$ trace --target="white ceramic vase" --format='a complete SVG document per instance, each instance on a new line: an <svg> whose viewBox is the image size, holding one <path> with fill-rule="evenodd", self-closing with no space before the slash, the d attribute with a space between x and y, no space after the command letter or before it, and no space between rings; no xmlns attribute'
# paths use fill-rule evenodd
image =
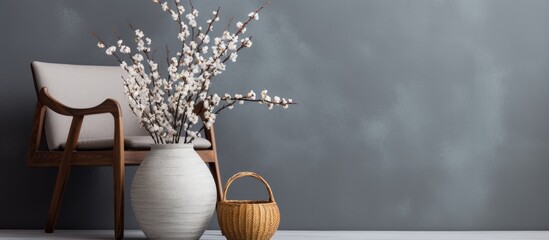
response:
<svg viewBox="0 0 549 240"><path fill-rule="evenodd" d="M193 148L193 144L155 144L148 155L140 165L134 177L131 188L131 203L138 222L146 236L151 239L199 239L210 222L215 209L216 201L216 187L212 176L207 166Z"/></svg>

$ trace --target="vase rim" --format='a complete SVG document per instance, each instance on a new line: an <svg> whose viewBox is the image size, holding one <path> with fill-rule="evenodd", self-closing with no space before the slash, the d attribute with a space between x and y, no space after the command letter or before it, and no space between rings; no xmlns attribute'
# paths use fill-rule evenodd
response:
<svg viewBox="0 0 549 240"><path fill-rule="evenodd" d="M183 143L165 144L158 144L154 143L156 144L151 144L151 149L185 149L189 148L193 149L194 148L194 144L192 143L186 143L188 144Z"/></svg>

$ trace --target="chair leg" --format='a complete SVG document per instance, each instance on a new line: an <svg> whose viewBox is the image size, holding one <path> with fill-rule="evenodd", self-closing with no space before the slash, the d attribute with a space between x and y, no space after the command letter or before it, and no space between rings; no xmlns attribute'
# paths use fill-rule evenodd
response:
<svg viewBox="0 0 549 240"><path fill-rule="evenodd" d="M77 141L83 120L83 116L75 116L72 120L71 125L67 139L63 159L62 159L58 169L58 173L54 190L50 205L48 216L48 220L45 229L45 233L52 233L54 229L58 215L59 209L70 171L70 166L69 164L72 158L73 150L75 149Z"/></svg>
<svg viewBox="0 0 549 240"><path fill-rule="evenodd" d="M113 150L113 160L114 194L114 201L115 223L115 238L118 240L123 239L124 235L124 178L125 176L124 172L125 168L124 157L124 143L123 124L121 115L117 114L113 114L115 125L114 141Z"/></svg>
<svg viewBox="0 0 549 240"><path fill-rule="evenodd" d="M124 235L124 166L120 166L116 164L113 165L114 181L114 198L115 220L115 239L122 239Z"/></svg>
<svg viewBox="0 0 549 240"><path fill-rule="evenodd" d="M59 209L68 178L70 171L70 166L65 165L61 165L59 168L55 186L50 204L47 223L45 229L45 233L53 233L59 211Z"/></svg>
<svg viewBox="0 0 549 240"><path fill-rule="evenodd" d="M215 162L211 163L209 163L209 167L215 182L217 190L217 200L218 202L221 201L223 189L221 181L221 178L218 164Z"/></svg>
<svg viewBox="0 0 549 240"><path fill-rule="evenodd" d="M218 202L222 200L222 194L223 190L219 168L217 162L212 162L214 163L209 163L209 167L215 182L217 190L217 200ZM225 236L225 234L222 229L221 232L222 236Z"/></svg>

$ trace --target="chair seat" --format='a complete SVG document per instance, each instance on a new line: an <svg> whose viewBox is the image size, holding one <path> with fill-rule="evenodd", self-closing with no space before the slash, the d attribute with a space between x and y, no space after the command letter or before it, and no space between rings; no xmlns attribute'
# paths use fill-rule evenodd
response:
<svg viewBox="0 0 549 240"><path fill-rule="evenodd" d="M112 149L113 145L114 139L81 139L78 141L76 149L79 150L105 150ZM124 145L125 149L138 150L149 150L151 145L155 143L150 136L126 136L124 139ZM207 149L211 147L211 142L204 138L196 138L193 142L195 149ZM65 143L60 145L61 150L65 148Z"/></svg>

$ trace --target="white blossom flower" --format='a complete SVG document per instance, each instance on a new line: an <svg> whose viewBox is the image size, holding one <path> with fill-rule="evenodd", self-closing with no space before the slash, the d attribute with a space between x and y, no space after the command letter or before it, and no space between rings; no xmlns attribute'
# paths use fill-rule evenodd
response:
<svg viewBox="0 0 549 240"><path fill-rule="evenodd" d="M171 13L172 18L174 21L178 21L179 19L179 14L176 14L178 13L172 10L170 10L170 15Z"/></svg>
<svg viewBox="0 0 549 240"><path fill-rule="evenodd" d="M197 25L197 24L196 20L192 19L194 20L189 20L189 25L193 27L196 27Z"/></svg>
<svg viewBox="0 0 549 240"><path fill-rule="evenodd" d="M168 3L167 2L163 2L161 5L163 11L165 12L169 10Z"/></svg>
<svg viewBox="0 0 549 240"><path fill-rule="evenodd" d="M236 52L233 52L232 54L231 52L230 59L232 62L236 62L238 55Z"/></svg>
<svg viewBox="0 0 549 240"><path fill-rule="evenodd" d="M260 19L259 18L259 14L255 12L250 12L248 15L248 17L252 18L252 17L256 20Z"/></svg>
<svg viewBox="0 0 549 240"><path fill-rule="evenodd" d="M189 44L189 45L191 48L192 49L196 49L197 45L198 44L194 41L190 41Z"/></svg>
<svg viewBox="0 0 549 240"><path fill-rule="evenodd" d="M187 20L188 18L189 24L190 26L195 27L197 26L197 22L195 20L195 15L194 15L191 13L190 13L186 15Z"/></svg>
<svg viewBox="0 0 549 240"><path fill-rule="evenodd" d="M140 54L136 54L131 58L136 62L140 62L144 59L142 55Z"/></svg>
<svg viewBox="0 0 549 240"><path fill-rule="evenodd" d="M197 115L195 114L190 114L189 119L189 120L192 124L196 124L198 121L199 120Z"/></svg>
<svg viewBox="0 0 549 240"><path fill-rule="evenodd" d="M212 100L213 104L217 106L220 102L221 98L219 97L217 93L212 96Z"/></svg>
<svg viewBox="0 0 549 240"><path fill-rule="evenodd" d="M139 38L143 38L144 36L143 30L142 32L140 29L136 29L135 32L136 37Z"/></svg>
<svg viewBox="0 0 549 240"><path fill-rule="evenodd" d="M155 71L153 72L152 72L151 76L153 79L157 79L161 77L160 76L158 72L159 71ZM171 89L171 85L166 85L165 89L166 88L167 89ZM164 79L163 81L165 81Z"/></svg>
<svg viewBox="0 0 549 240"><path fill-rule="evenodd" d="M152 41L150 38L146 38L146 41L147 45L151 45Z"/></svg>
<svg viewBox="0 0 549 240"><path fill-rule="evenodd" d="M183 42L185 40L186 36L187 35L183 32L181 32L179 33L177 38L181 41Z"/></svg>
<svg viewBox="0 0 549 240"><path fill-rule="evenodd" d="M102 48L101 49L106 47L102 42L98 42L97 45L98 48Z"/></svg>
<svg viewBox="0 0 549 240"><path fill-rule="evenodd" d="M131 76L135 76L137 74L134 67L133 68L133 64L132 66L128 66L127 69L128 74Z"/></svg>
<svg viewBox="0 0 549 240"><path fill-rule="evenodd" d="M171 74L173 74L177 72L177 68L176 64L172 63L168 68L168 72Z"/></svg>
<svg viewBox="0 0 549 240"><path fill-rule="evenodd" d="M242 39L241 41L244 46L244 47L249 48L252 46L252 42L251 39L247 38Z"/></svg>
<svg viewBox="0 0 549 240"><path fill-rule="evenodd" d="M237 50L237 46L235 42L234 41L230 41L227 47L228 47L228 49L232 51L236 51Z"/></svg>
<svg viewBox="0 0 549 240"><path fill-rule="evenodd" d="M281 100L280 97L276 96L274 96L273 101L273 103L277 104L280 103Z"/></svg>
<svg viewBox="0 0 549 240"><path fill-rule="evenodd" d="M152 71L157 71L158 67L158 64L153 61L149 61L149 66L150 66Z"/></svg>
<svg viewBox="0 0 549 240"><path fill-rule="evenodd" d="M242 29L243 23L241 22L237 22L236 25L236 27L240 29L241 27Z"/></svg>
<svg viewBox="0 0 549 240"><path fill-rule="evenodd" d="M121 46L123 42L124 41L120 39L120 40L117 41L117 46L120 47L121 47Z"/></svg>
<svg viewBox="0 0 549 240"><path fill-rule="evenodd" d="M125 53L127 54L131 53L131 51L130 47L126 46L127 45L122 45L119 50L121 53Z"/></svg>
<svg viewBox="0 0 549 240"><path fill-rule="evenodd" d="M254 91L253 90L249 90L251 91L247 93L246 97L251 99L255 99L256 97L256 95Z"/></svg>
<svg viewBox="0 0 549 240"><path fill-rule="evenodd" d="M112 46L106 49L106 55L113 55L114 52L116 52L116 47L114 46Z"/></svg>
<svg viewBox="0 0 549 240"><path fill-rule="evenodd" d="M179 7L178 5L178 10L180 14L183 14L185 12L185 8L184 7L180 5Z"/></svg>
<svg viewBox="0 0 549 240"><path fill-rule="evenodd" d="M222 35L222 38L219 40L227 40L232 38L232 37L229 31L224 31ZM216 42L215 44L217 45L218 43Z"/></svg>
<svg viewBox="0 0 549 240"><path fill-rule="evenodd" d="M222 39L218 37L214 38L214 43L215 45L219 45L221 43Z"/></svg>

